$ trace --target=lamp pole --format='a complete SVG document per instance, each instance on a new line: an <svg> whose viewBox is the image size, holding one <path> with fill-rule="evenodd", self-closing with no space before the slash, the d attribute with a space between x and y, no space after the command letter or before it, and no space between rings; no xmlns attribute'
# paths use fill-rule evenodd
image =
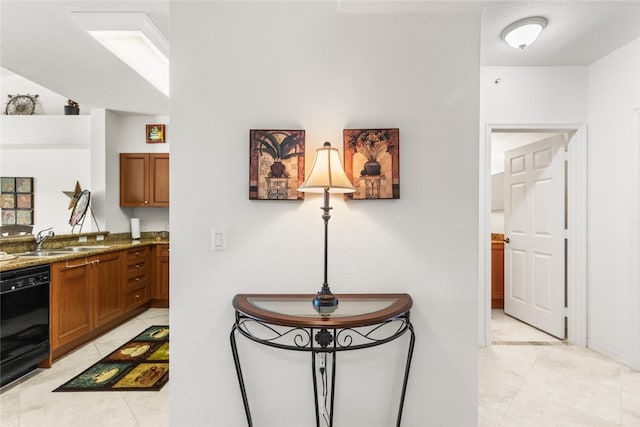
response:
<svg viewBox="0 0 640 427"><path fill-rule="evenodd" d="M330 210L332 209L329 205L330 196L329 192L329 188L324 188L324 203L321 209L323 210L322 218L324 222L324 281L321 290L317 294L313 301L314 308L321 314L330 314L337 308L338 300L329 288L328 279L328 224L330 217Z"/></svg>

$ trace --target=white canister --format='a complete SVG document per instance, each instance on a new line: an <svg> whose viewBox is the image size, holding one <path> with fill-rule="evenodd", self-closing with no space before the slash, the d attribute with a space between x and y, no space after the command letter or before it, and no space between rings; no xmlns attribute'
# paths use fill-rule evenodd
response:
<svg viewBox="0 0 640 427"><path fill-rule="evenodd" d="M136 240L140 239L140 222L139 218L131 218L130 221L131 231L131 235L132 239Z"/></svg>

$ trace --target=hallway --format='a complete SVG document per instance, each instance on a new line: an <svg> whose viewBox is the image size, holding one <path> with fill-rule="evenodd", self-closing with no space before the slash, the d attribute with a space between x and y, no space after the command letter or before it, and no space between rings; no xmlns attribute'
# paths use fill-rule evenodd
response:
<svg viewBox="0 0 640 427"><path fill-rule="evenodd" d="M492 333L494 345L479 349L479 383L478 426L484 427L595 426L640 426L640 373L587 349L574 347L541 332L503 314L502 310L492 310Z"/></svg>

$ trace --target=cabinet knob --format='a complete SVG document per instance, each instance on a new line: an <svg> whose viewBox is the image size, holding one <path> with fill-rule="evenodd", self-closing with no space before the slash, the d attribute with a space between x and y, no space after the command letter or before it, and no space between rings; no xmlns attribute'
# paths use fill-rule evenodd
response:
<svg viewBox="0 0 640 427"><path fill-rule="evenodd" d="M139 276L137 279L136 277L136 281L139 282L140 280Z"/></svg>
<svg viewBox="0 0 640 427"><path fill-rule="evenodd" d="M146 204L148 204L148 201L146 200L143 202Z"/></svg>
<svg viewBox="0 0 640 427"><path fill-rule="evenodd" d="M140 295L136 294L135 297L136 299L140 299Z"/></svg>

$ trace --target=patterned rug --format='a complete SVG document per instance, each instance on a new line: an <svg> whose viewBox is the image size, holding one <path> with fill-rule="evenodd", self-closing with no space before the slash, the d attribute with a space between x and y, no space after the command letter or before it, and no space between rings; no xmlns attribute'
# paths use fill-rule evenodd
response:
<svg viewBox="0 0 640 427"><path fill-rule="evenodd" d="M152 326L147 329L84 371L53 391L57 392L70 391L158 391L169 381L169 326Z"/></svg>

